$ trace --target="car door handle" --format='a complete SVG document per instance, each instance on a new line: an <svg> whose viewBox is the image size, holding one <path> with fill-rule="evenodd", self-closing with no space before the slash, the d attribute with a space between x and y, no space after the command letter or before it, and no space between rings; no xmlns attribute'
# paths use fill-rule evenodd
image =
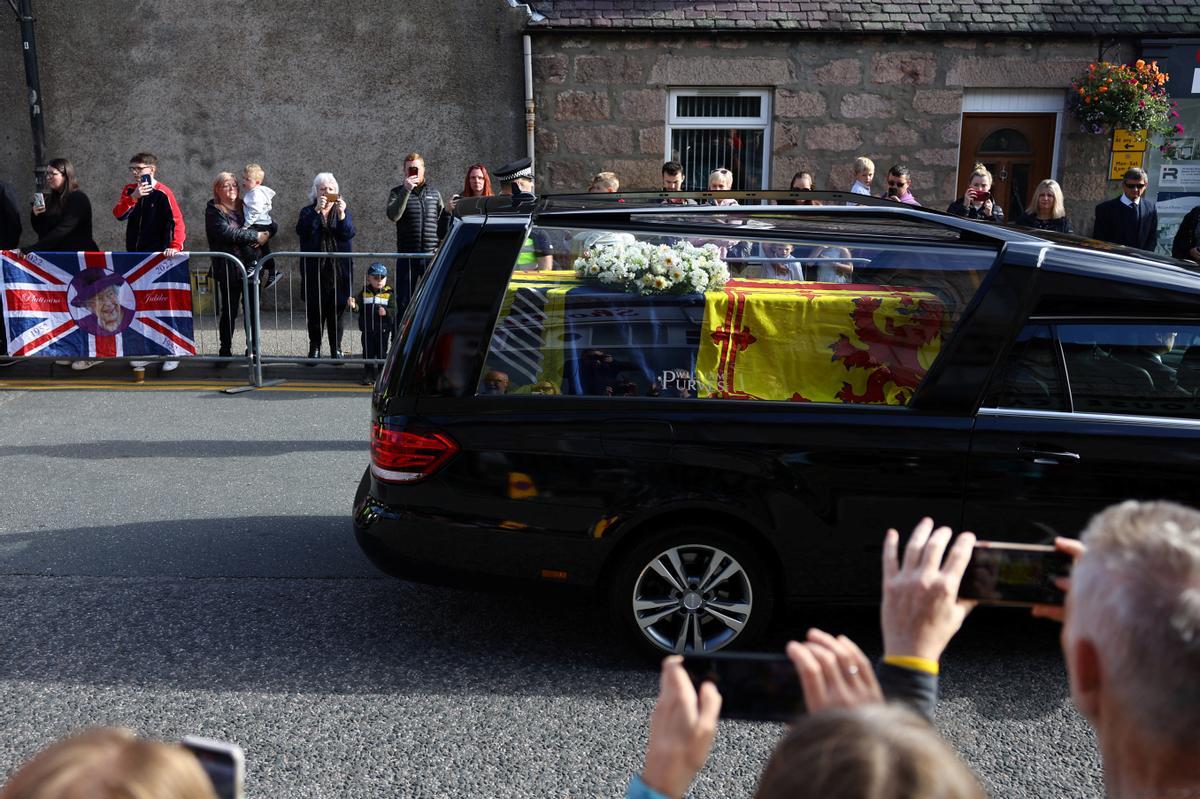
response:
<svg viewBox="0 0 1200 799"><path fill-rule="evenodd" d="M1039 465L1058 465L1066 463L1078 463L1081 459L1078 453L1066 451L1057 451L1018 447L1018 454L1024 459Z"/></svg>

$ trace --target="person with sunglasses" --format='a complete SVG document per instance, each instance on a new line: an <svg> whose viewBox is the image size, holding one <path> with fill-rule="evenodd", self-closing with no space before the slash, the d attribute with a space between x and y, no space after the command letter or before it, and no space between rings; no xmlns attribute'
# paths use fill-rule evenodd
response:
<svg viewBox="0 0 1200 799"><path fill-rule="evenodd" d="M1092 235L1095 239L1119 245L1154 251L1158 243L1158 223L1157 210L1154 202L1144 197L1148 182L1147 172L1141 168L1135 167L1128 170L1123 177L1123 192L1121 196L1098 204L1095 208L1095 218Z"/></svg>
<svg viewBox="0 0 1200 799"><path fill-rule="evenodd" d="M892 166L889 170L886 177L887 190L881 197L907 204L920 206L922 204L911 194L911 187L912 183L910 171L905 165L898 164Z"/></svg>

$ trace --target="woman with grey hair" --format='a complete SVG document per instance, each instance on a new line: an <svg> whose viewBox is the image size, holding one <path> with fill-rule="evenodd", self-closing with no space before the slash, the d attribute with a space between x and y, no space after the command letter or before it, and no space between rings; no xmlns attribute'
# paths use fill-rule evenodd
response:
<svg viewBox="0 0 1200 799"><path fill-rule="evenodd" d="M340 347L343 330L343 317L351 294L352 272L350 259L335 257L336 253L352 251L351 241L356 233L346 202L332 173L323 172L315 175L310 192L312 204L301 209L296 229L302 251L316 254L301 259L301 296L304 301L309 341L308 358L317 358L320 354L322 331L327 334L331 358L342 357Z"/></svg>
<svg viewBox="0 0 1200 799"><path fill-rule="evenodd" d="M1016 220L1015 225L1065 233L1073 233L1072 225L1066 215L1062 190L1058 183L1050 178L1039 183L1025 213Z"/></svg>

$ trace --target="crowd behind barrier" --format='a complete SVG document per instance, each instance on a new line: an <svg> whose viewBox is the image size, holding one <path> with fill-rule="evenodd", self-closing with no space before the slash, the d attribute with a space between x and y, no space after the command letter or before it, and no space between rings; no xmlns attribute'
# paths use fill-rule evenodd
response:
<svg viewBox="0 0 1200 799"><path fill-rule="evenodd" d="M264 361L318 363L323 348L330 359L364 365L363 383L370 383L393 330L447 230L449 215L460 197L492 196L492 176L480 162L468 167L462 191L447 200L427 183L424 156L410 151L403 159L404 180L390 190L384 211L397 228L395 253L353 253L355 228L348 202L332 172L318 172L295 226L301 247L293 253L272 253L270 241L279 231L274 190L265 185L266 174L261 164L247 164L239 177L225 170L216 175L204 215L209 251L189 253L213 259L209 271L192 264L195 312L201 317L194 354L185 347L168 354L231 363L246 359L255 386L261 385ZM111 213L125 225L126 251L174 256L185 249L186 224L173 191L159 180L157 156L141 151L129 160L132 181L122 187ZM28 218L39 239L25 253L95 251L91 205L80 185L72 162L55 158L45 166L45 186L33 195ZM963 194L946 207L949 213L996 223L1015 218L1018 225L1071 233L1060 186L1050 178L1039 182L1026 206L1007 215L991 191L994 179L984 164L975 164ZM1098 204L1093 236L1113 243L1152 250L1157 246L1157 213L1153 202L1143 197L1148 182L1145 171L1134 167L1124 175L1122 196ZM0 247L16 251L23 230L17 192L6 184L0 188ZM1196 208L1185 218L1173 243L1173 255L1200 263L1200 208ZM910 170L902 162L888 168L880 197L917 206ZM496 180L508 194L533 194L533 170L529 158L497 169ZM378 287L364 274L356 277L353 261L363 257L395 259L395 271ZM875 163L863 155L854 160L852 193L871 195L875 190ZM111 347L91 347L69 363L77 371L118 356ZM662 191L681 191L687 178L679 161L667 161L662 168ZM26 348L8 346L9 324L0 325L0 365L8 366L31 354ZM603 170L593 177L588 192L619 191L619 175ZM164 373L178 366L177 356L128 359L139 381L148 362L161 361ZM707 176L709 190L724 191L733 185L734 174L720 166ZM813 175L799 171L788 185L795 192L815 189ZM364 338L345 337L345 315L350 309ZM548 256L522 251L532 261L517 268L550 268ZM238 315L242 316L242 359L233 354ZM373 314L387 318L366 320L359 302L365 291ZM279 269L279 257L299 258L298 269ZM707 199L710 204L737 205L736 199ZM218 353L209 356L209 322ZM258 335L265 311L272 324Z"/></svg>

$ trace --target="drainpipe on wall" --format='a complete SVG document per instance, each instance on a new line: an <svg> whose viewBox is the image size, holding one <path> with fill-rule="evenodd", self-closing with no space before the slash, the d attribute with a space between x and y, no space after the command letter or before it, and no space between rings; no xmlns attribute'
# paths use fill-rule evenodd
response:
<svg viewBox="0 0 1200 799"><path fill-rule="evenodd" d="M525 88L525 110L527 154L536 169L535 152L536 111L533 90L531 37L527 34L523 36L523 45Z"/></svg>
<svg viewBox="0 0 1200 799"><path fill-rule="evenodd" d="M45 164L45 134L36 45L31 4L31 0L19 0L19 5L12 0L8 2L17 14L20 25L22 46L26 76L30 120L34 154L34 172L37 191L44 190Z"/></svg>

